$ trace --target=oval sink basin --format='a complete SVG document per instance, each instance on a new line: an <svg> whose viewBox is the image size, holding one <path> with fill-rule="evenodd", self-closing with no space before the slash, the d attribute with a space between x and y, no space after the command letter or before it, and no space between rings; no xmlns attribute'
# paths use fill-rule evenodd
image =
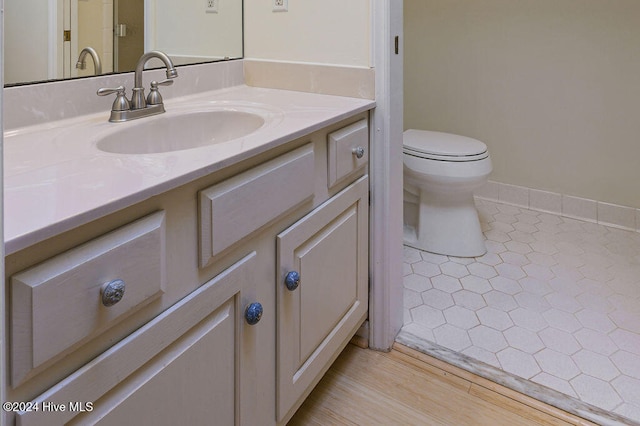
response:
<svg viewBox="0 0 640 426"><path fill-rule="evenodd" d="M124 154L148 154L170 152L196 148L224 142L243 137L255 131L264 125L265 121L261 116L253 113L233 110L211 110L172 114L167 113L120 124L122 128L101 137L96 144L97 148L104 152Z"/></svg>

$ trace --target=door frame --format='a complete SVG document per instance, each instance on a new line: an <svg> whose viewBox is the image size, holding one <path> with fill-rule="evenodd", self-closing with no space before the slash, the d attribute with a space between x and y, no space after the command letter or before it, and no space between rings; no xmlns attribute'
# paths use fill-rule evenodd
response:
<svg viewBox="0 0 640 426"><path fill-rule="evenodd" d="M52 79L67 78L74 76L75 65L72 53L78 51L78 36L77 32L78 24L78 0L49 0L48 5L49 15L48 38L49 42L48 49L48 78ZM71 41L67 44L63 39L63 30L71 30Z"/></svg>
<svg viewBox="0 0 640 426"><path fill-rule="evenodd" d="M403 189L402 172L403 89L403 0L371 0L371 22L372 64L375 69L375 92L376 107L372 113L370 169L374 171L371 177L370 236L370 266L369 347L378 350L389 351L403 323L402 244L402 199ZM396 35L398 39L398 50L396 54Z"/></svg>

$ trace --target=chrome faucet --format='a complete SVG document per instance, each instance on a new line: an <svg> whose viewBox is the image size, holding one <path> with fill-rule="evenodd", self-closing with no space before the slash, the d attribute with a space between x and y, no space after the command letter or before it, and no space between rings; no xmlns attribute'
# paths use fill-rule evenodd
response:
<svg viewBox="0 0 640 426"><path fill-rule="evenodd" d="M156 84L159 85L169 85L173 82L172 78L178 77L178 73L171 60L166 54L160 51L149 51L141 56L136 66L135 72L133 93L131 103L131 110L145 108L147 105L144 95L144 89L142 86L142 75L144 68L144 66L149 59L156 58L162 60L166 68L166 74L167 80Z"/></svg>
<svg viewBox="0 0 640 426"><path fill-rule="evenodd" d="M166 112L165 111L162 98L158 90L158 86L167 86L173 84L173 78L178 76L177 71L170 58L164 53L160 51L149 51L141 56L136 66L134 78L134 85L131 100L127 99L124 85L117 88L102 88L98 90L97 95L103 96L116 93L116 98L113 104L111 114L109 121L114 122L121 122ZM142 76L145 64L152 58L157 58L163 61L166 68L166 75L167 79L160 82L152 81L149 95L145 98L142 80Z"/></svg>
<svg viewBox="0 0 640 426"><path fill-rule="evenodd" d="M94 48L90 47L84 47L80 53L76 64L76 68L82 70L86 69L86 56L90 55L93 61L94 65L94 74L98 75L102 74L102 70L101 63L99 56L97 52Z"/></svg>

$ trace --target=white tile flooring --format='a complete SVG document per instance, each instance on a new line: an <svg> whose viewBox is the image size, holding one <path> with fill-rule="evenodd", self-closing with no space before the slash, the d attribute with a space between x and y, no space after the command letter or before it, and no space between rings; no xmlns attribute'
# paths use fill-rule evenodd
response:
<svg viewBox="0 0 640 426"><path fill-rule="evenodd" d="M404 266L405 331L498 368L504 371L556 390L602 409L640 422L640 234L479 199L477 204L488 248L487 254L477 258L459 258L437 255L405 247Z"/></svg>

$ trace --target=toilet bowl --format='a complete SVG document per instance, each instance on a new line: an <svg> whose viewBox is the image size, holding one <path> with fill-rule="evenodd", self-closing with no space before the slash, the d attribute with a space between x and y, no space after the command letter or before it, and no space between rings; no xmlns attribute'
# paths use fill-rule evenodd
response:
<svg viewBox="0 0 640 426"><path fill-rule="evenodd" d="M434 253L459 257L477 257L486 253L486 247L472 193L484 184L492 170L491 160L485 144L477 140L462 136L438 132L411 129L405 131L403 137L404 201L404 241L406 245Z"/></svg>

